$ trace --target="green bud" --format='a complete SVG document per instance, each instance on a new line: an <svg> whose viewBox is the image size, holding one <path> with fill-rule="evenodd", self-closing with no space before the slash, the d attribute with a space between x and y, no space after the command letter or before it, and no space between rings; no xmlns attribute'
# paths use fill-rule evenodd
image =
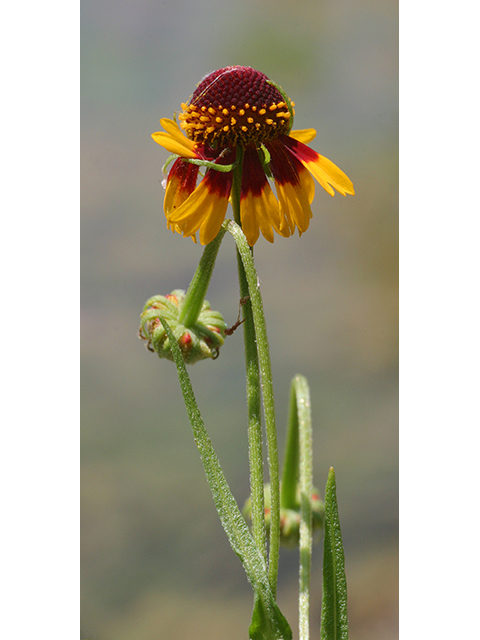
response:
<svg viewBox="0 0 480 640"><path fill-rule="evenodd" d="M280 508L280 542L283 546L294 547L299 545L300 519L300 485L298 485L295 503L295 509ZM313 488L311 499L312 523L312 528L313 532L323 527L325 507L317 489ZM265 507L265 519L267 531L269 531L271 516L271 503L270 484L264 485ZM251 522L251 498L248 498L243 508L243 514L247 521Z"/></svg>
<svg viewBox="0 0 480 640"><path fill-rule="evenodd" d="M179 322L179 312L186 295L184 291L178 289L165 296L157 295L148 300L141 315L141 326L139 332L139 337L147 342L147 349L156 352L159 356L173 361L169 340L159 317L166 319L177 341L186 364L191 364L206 358L216 359L219 354L219 350L224 341L225 331L227 326L219 312L212 310L208 301L204 300L200 313L195 323L187 328Z"/></svg>

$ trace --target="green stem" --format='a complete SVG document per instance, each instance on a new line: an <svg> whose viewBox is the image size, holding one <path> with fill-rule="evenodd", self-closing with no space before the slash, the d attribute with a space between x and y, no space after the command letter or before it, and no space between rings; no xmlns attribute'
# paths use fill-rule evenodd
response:
<svg viewBox="0 0 480 640"><path fill-rule="evenodd" d="M252 534L258 549L266 561L266 538L263 459L261 416L260 370L256 345L255 330L251 302L248 298L249 294L248 284L242 260L237 248L237 263L239 278L240 299L247 299L242 308L244 333L244 342L246 373L246 383L250 479L250 492L252 508ZM231 197L235 220L240 226L240 203L243 150L240 146L237 150L238 163L233 173Z"/></svg>
<svg viewBox="0 0 480 640"><path fill-rule="evenodd" d="M190 327L194 326L202 309L203 304L207 291L220 245L225 234L225 230L221 228L215 239L206 245L200 261L191 282L181 307L178 319L179 323L186 327Z"/></svg>
<svg viewBox="0 0 480 640"><path fill-rule="evenodd" d="M290 395L289 418L281 491L281 508L298 510L297 490L300 489L300 520L299 543L300 558L299 569L299 640L309 640L309 598L313 532L312 511L313 477L312 446L312 430L308 381L302 376L296 376L292 382Z"/></svg>
<svg viewBox="0 0 480 640"><path fill-rule="evenodd" d="M271 492L271 514L269 560L268 568L271 587L275 595L278 573L280 538L280 490L278 452L273 388L269 350L263 306L251 249L239 225L227 219L224 225L234 238L239 253L241 257L248 285L248 290L252 309L255 335L260 368L267 441Z"/></svg>
<svg viewBox="0 0 480 640"><path fill-rule="evenodd" d="M299 597L299 640L309 640L309 599L312 546L312 515L311 504L313 489L312 432L309 388L307 380L302 376L296 376L293 382L294 387L298 422L299 444L299 472L300 494L300 542Z"/></svg>
<svg viewBox="0 0 480 640"><path fill-rule="evenodd" d="M227 535L233 550L240 559L255 592L256 610L256 621L260 625L250 637L254 640L292 640L292 633L287 621L277 606L266 569L265 561L255 543L222 471L219 461L207 432L194 395L190 379L179 346L165 318L161 317L161 321L171 344L172 354L176 365L182 393L191 426L221 523Z"/></svg>

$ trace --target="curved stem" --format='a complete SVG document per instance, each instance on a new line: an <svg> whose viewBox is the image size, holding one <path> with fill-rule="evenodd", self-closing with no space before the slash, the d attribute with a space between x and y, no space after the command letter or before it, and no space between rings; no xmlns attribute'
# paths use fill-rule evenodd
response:
<svg viewBox="0 0 480 640"><path fill-rule="evenodd" d="M256 624L260 623L260 630L249 636L254 640L292 640L292 633L287 621L276 604L275 594L272 590L264 559L256 545L228 485L197 405L187 370L180 349L168 323L164 317L159 317L170 341L173 357L176 365L182 393L190 422L214 501L223 527L234 551L241 561L254 590L257 611Z"/></svg>
<svg viewBox="0 0 480 640"><path fill-rule="evenodd" d="M268 454L271 494L271 513L269 563L269 577L272 591L276 594L276 588L278 573L280 538L280 489L278 453L273 388L269 350L263 306L251 249L240 227L230 220L226 220L224 225L234 238L244 267L253 316L256 342L260 367L264 410L267 439Z"/></svg>
<svg viewBox="0 0 480 640"><path fill-rule="evenodd" d="M262 440L261 417L260 373L251 301L248 299L249 293L248 284L242 260L237 248L237 262L239 278L240 297L247 300L242 309L243 316L245 361L246 367L246 381L250 478L250 489L252 509L252 535L259 550L266 563L266 537ZM238 163L233 173L231 197L235 220L240 226L240 203L243 150L240 146L237 150Z"/></svg>

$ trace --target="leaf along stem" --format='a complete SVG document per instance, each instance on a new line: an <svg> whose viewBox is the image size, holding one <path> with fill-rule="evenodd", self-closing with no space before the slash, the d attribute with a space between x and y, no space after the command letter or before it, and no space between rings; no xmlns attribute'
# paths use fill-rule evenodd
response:
<svg viewBox="0 0 480 640"><path fill-rule="evenodd" d="M345 571L345 564L336 493L336 486L335 473L332 466L329 471L325 493L324 551L323 570L322 606L321 619L321 640L348 640L347 595L347 587Z"/></svg>

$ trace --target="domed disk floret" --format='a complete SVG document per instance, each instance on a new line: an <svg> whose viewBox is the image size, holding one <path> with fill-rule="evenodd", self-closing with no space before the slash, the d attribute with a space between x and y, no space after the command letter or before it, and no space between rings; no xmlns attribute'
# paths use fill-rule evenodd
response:
<svg viewBox="0 0 480 640"><path fill-rule="evenodd" d="M291 128L291 115L288 105L281 93L268 79L266 75L249 67L239 66L231 66L216 71L206 76L199 84L188 104L182 104L183 113L179 117L182 127L190 139L197 143L223 147L246 146L251 143L263 143L274 139L281 135L287 135Z"/></svg>

